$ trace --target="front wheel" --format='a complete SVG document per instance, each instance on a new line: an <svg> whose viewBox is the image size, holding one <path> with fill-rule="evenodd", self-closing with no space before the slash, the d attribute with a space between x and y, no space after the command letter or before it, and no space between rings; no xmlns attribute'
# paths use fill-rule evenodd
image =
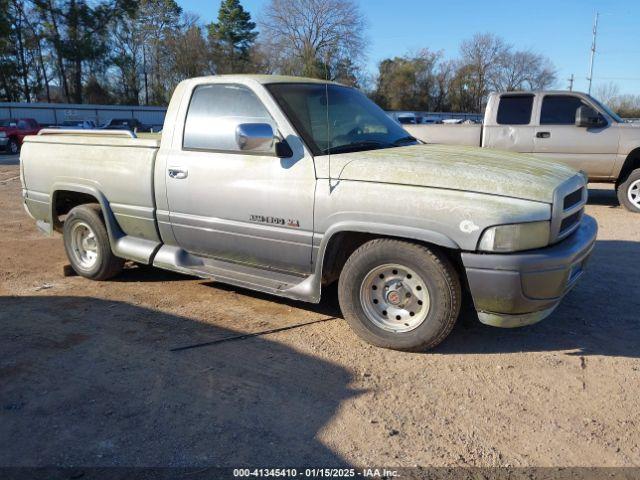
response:
<svg viewBox="0 0 640 480"><path fill-rule="evenodd" d="M114 277L123 269L124 260L113 255L110 246L109 239L102 216L102 212L98 204L87 204L75 207L69 213L64 222L63 236L66 253L73 269L81 276L94 280L104 280Z"/></svg>
<svg viewBox="0 0 640 480"><path fill-rule="evenodd" d="M635 169L627 177L617 188L617 194L619 202L628 210L635 213L640 213L640 169Z"/></svg>
<svg viewBox="0 0 640 480"><path fill-rule="evenodd" d="M435 347L446 338L452 329L460 312L461 290L459 278L450 261L439 253L420 245L389 239L377 239L365 243L350 256L341 273L339 281L339 300L343 315L352 328L361 338L377 346L400 350L421 351Z"/></svg>

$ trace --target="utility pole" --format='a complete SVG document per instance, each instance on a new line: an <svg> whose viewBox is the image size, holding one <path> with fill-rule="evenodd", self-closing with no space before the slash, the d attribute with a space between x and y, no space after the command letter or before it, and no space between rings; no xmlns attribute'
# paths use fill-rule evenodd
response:
<svg viewBox="0 0 640 480"><path fill-rule="evenodd" d="M597 29L599 16L599 12L596 12L593 29L593 37L591 49L590 62L589 74L588 81L589 81L588 92L590 95L592 86L593 74L594 60L596 49Z"/></svg>
<svg viewBox="0 0 640 480"><path fill-rule="evenodd" d="M574 74L571 74L571 76L568 80L569 82L569 91L571 91L573 90L574 78Z"/></svg>

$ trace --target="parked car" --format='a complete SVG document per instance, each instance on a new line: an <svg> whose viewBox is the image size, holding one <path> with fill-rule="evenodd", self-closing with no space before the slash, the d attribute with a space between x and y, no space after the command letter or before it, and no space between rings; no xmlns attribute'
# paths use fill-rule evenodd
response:
<svg viewBox="0 0 640 480"><path fill-rule="evenodd" d="M584 93L560 91L539 92L513 92L492 94L489 99L483 125L460 125L408 126L408 131L418 138L428 143L434 143L478 146L526 153L563 162L576 169L586 171L590 181L614 183L620 203L630 211L640 213L640 125L625 121L596 99Z"/></svg>
<svg viewBox="0 0 640 480"><path fill-rule="evenodd" d="M402 125L414 125L418 123L418 120L415 114L400 114L396 117L398 122Z"/></svg>
<svg viewBox="0 0 640 480"><path fill-rule="evenodd" d="M22 118L20 119L0 119L0 150L6 151L11 154L15 155L19 153L25 136L37 134L41 128L39 124L36 120L29 118Z"/></svg>
<svg viewBox="0 0 640 480"><path fill-rule="evenodd" d="M64 129L96 129L97 127L96 122L92 120L69 120L62 122L59 126L59 128Z"/></svg>
<svg viewBox="0 0 640 480"><path fill-rule="evenodd" d="M151 127L142 123L138 119L132 118L116 118L111 120L101 128L111 130L127 130L133 132L151 132Z"/></svg>
<svg viewBox="0 0 640 480"><path fill-rule="evenodd" d="M23 196L26 209L45 233L62 232L69 261L77 273L92 280L105 280L120 273L125 259L294 299L318 303L323 287L337 280L341 312L356 333L375 345L404 350L421 350L435 346L449 334L459 315L463 289L469 291L481 322L509 328L534 323L548 316L581 276L596 240L597 224L583 212L587 197L586 177L565 165L528 156L466 147L421 144L358 90L330 82L292 77L239 75L195 78L181 82L171 98L161 139L127 137L120 132L59 134L28 137L21 158Z"/></svg>

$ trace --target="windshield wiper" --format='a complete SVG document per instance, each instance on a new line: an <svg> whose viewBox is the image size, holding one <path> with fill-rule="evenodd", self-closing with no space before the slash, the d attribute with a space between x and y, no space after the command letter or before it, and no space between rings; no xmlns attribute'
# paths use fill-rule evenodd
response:
<svg viewBox="0 0 640 480"><path fill-rule="evenodd" d="M417 139L414 137L409 135L409 136L402 137L394 141L393 144L395 146L399 146L404 143L411 142L417 142Z"/></svg>
<svg viewBox="0 0 640 480"><path fill-rule="evenodd" d="M343 153L359 151L367 149L371 147L378 148L387 148L392 147L397 145L386 142L374 141L362 141L358 142L331 147L324 149L323 153L327 154L338 153Z"/></svg>

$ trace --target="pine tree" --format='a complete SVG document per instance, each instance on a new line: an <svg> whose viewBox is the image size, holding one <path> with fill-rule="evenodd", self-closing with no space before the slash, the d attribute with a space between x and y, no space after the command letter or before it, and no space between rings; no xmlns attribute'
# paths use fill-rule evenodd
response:
<svg viewBox="0 0 640 480"><path fill-rule="evenodd" d="M239 0L223 0L219 10L217 23L212 23L208 25L209 40L214 51L214 61L217 73L225 73L235 71L245 71L250 61L250 51L258 35L255 30L256 24L252 22L250 13L245 11Z"/></svg>
<svg viewBox="0 0 640 480"><path fill-rule="evenodd" d="M258 34L255 30L256 24L252 22L250 13L244 10L239 0L224 0L221 4L218 15L218 22L209 25L209 34L215 39L226 43L231 46L239 52L246 53L253 44Z"/></svg>

